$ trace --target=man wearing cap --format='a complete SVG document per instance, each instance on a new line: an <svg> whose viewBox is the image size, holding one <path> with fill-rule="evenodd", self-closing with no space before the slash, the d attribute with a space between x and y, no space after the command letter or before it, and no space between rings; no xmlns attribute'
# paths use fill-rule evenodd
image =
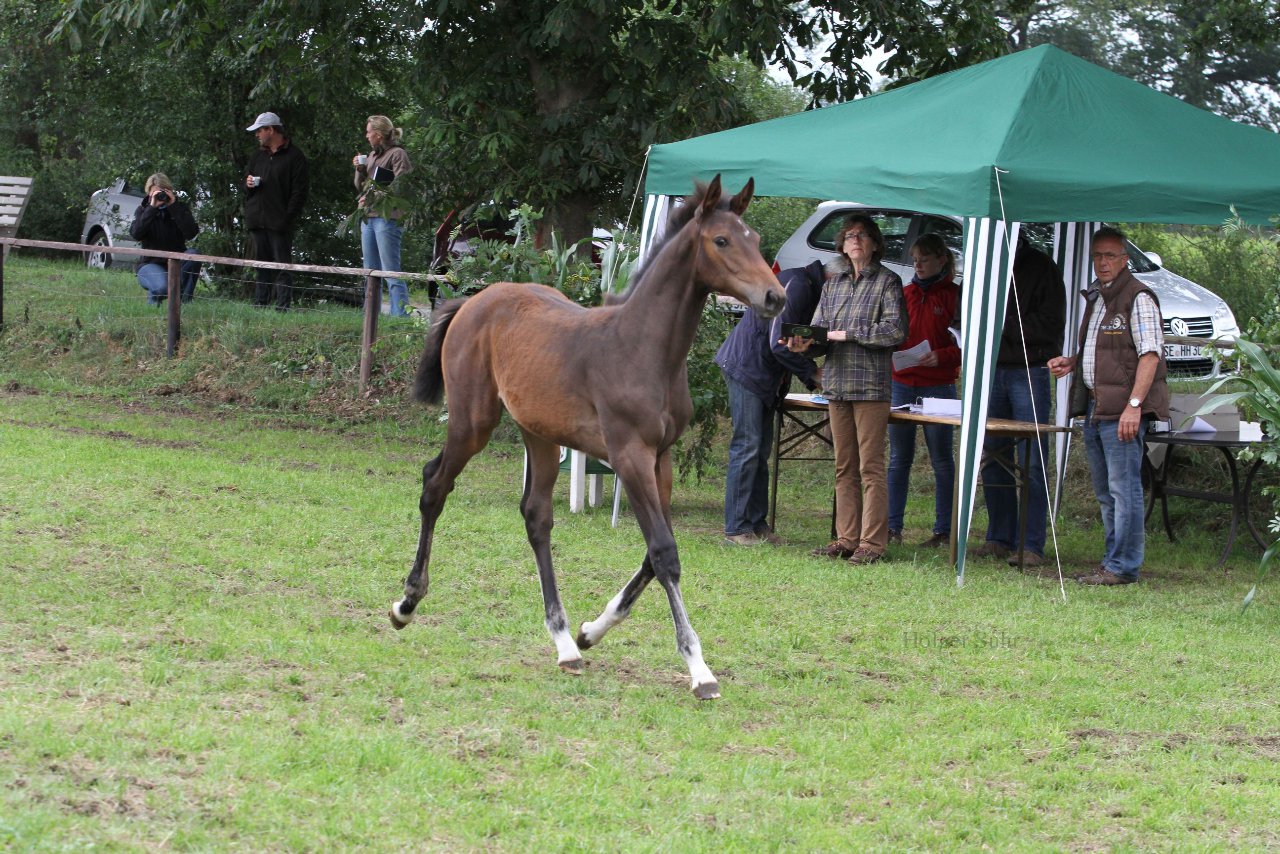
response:
<svg viewBox="0 0 1280 854"><path fill-rule="evenodd" d="M247 130L254 133L260 148L251 156L245 176L245 221L250 234L254 260L291 264L293 235L309 190L307 157L287 138L282 120L273 112L263 112ZM272 282L275 286L275 306L278 311L287 311L291 302L292 272L259 268L253 304L263 306L270 304Z"/></svg>
<svg viewBox="0 0 1280 854"><path fill-rule="evenodd" d="M1085 294L1087 305L1080 329L1080 349L1074 356L1056 356L1046 364L1056 378L1074 372L1070 415L1086 415L1083 436L1094 489L1101 510L1105 539L1105 558L1093 572L1076 578L1082 584L1110 586L1136 583L1144 557L1145 519L1141 472L1148 421L1169 419L1161 312L1155 295L1128 271L1127 240L1119 230L1103 226L1092 238L1092 257L1096 278Z"/></svg>

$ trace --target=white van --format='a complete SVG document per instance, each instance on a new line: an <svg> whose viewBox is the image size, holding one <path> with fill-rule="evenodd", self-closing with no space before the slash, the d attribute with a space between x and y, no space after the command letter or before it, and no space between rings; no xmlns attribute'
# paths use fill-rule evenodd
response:
<svg viewBox="0 0 1280 854"><path fill-rule="evenodd" d="M958 279L962 278L963 248L961 223L958 218L836 201L821 202L814 214L780 247L774 265L775 271L809 264L817 258L825 262L835 256L834 237L846 217L857 212L870 216L881 229L885 242L884 264L909 282L914 272L908 251L918 237L936 232L956 255ZM1161 304L1165 334L1232 341L1241 334L1233 313L1227 303L1209 290L1161 267L1159 256L1149 256L1131 243L1127 245L1132 273L1155 292ZM1219 365L1196 345L1166 344L1165 351L1169 377L1192 378L1211 378L1218 375ZM1048 252L1053 234L1046 226L1026 225L1029 239Z"/></svg>

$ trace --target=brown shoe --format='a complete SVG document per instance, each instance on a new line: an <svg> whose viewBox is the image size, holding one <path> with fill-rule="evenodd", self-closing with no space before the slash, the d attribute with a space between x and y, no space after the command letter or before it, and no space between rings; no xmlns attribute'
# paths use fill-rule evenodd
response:
<svg viewBox="0 0 1280 854"><path fill-rule="evenodd" d="M1033 552L1027 551L1023 553L1022 568L1028 568L1041 567L1045 562L1045 558ZM1018 567L1019 563L1017 553L1013 552L1008 559L1008 565L1014 567Z"/></svg>
<svg viewBox="0 0 1280 854"><path fill-rule="evenodd" d="M814 556L834 558L837 559L846 559L852 556L855 550L847 547L841 541L837 540L826 546L820 547L811 551L810 554Z"/></svg>
<svg viewBox="0 0 1280 854"><path fill-rule="evenodd" d="M761 542L776 546L784 544L784 540L765 524L754 532L755 535Z"/></svg>
<svg viewBox="0 0 1280 854"><path fill-rule="evenodd" d="M848 559L848 563L859 566L862 565L868 565L882 560L884 556L874 552L869 549L860 547L852 553Z"/></svg>
<svg viewBox="0 0 1280 854"><path fill-rule="evenodd" d="M1078 583L1096 586L1110 586L1131 584L1137 582L1137 578L1118 575L1104 567L1100 567L1092 573L1076 578Z"/></svg>
<svg viewBox="0 0 1280 854"><path fill-rule="evenodd" d="M1011 549L995 541L988 541L983 545L970 551L969 555L973 557L984 557L1006 558L1011 553Z"/></svg>
<svg viewBox="0 0 1280 854"><path fill-rule="evenodd" d="M726 535L724 541L724 545L739 546L757 546L763 544L764 541L755 534L749 532L732 535Z"/></svg>
<svg viewBox="0 0 1280 854"><path fill-rule="evenodd" d="M919 544L919 548L936 548L949 546L950 542L950 538L949 534L943 533L935 533L928 539Z"/></svg>
<svg viewBox="0 0 1280 854"><path fill-rule="evenodd" d="M902 545L903 541L901 530L894 530L890 529L888 533L888 544L893 545Z"/></svg>

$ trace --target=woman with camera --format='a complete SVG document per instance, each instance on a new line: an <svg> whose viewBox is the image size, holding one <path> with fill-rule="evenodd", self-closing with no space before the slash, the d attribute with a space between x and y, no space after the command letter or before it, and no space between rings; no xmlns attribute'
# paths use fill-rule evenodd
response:
<svg viewBox="0 0 1280 854"><path fill-rule="evenodd" d="M145 196L135 213L129 234L145 249L195 254L194 250L187 248L186 241L193 239L199 230L187 205L178 199L169 178L164 173L155 173L148 178L144 186ZM168 297L167 263L165 259L141 257L137 263L136 273L140 284L148 293L148 304L158 304ZM184 261L181 266L181 299L185 303L193 298L201 263L197 261Z"/></svg>

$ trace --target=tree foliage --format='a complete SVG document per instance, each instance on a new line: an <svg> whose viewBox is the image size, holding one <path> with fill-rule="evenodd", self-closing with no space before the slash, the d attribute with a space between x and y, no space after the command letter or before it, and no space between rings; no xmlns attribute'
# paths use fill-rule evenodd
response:
<svg viewBox="0 0 1280 854"><path fill-rule="evenodd" d="M1104 67L1226 117L1276 130L1280 125L1280 0L1131 0L1121 4L1108 0L1014 0L999 8L1014 50L1047 42Z"/></svg>

